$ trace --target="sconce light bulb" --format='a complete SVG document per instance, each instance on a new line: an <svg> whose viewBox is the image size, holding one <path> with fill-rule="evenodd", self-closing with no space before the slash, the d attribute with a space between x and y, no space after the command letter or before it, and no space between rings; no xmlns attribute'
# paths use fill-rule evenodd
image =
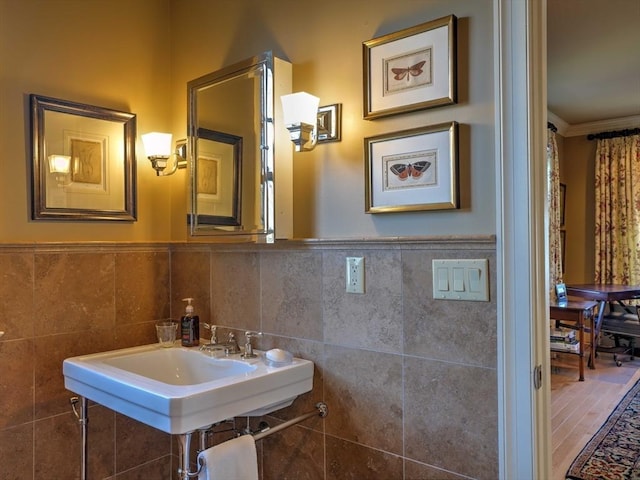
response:
<svg viewBox="0 0 640 480"><path fill-rule="evenodd" d="M70 171L71 157L64 155L48 155L49 167L49 171L52 173L57 173L68 174Z"/></svg>

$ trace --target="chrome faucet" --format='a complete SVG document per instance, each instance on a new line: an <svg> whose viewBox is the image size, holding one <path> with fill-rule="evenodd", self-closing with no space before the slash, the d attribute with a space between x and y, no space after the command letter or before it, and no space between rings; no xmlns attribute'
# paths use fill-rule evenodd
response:
<svg viewBox="0 0 640 480"><path fill-rule="evenodd" d="M250 358L256 358L257 356L253 351L253 347L250 340L254 337L262 336L262 332L249 331L245 331L245 352L240 356L245 359Z"/></svg>
<svg viewBox="0 0 640 480"><path fill-rule="evenodd" d="M227 343L223 344L225 352L226 355L240 353L240 348L237 342L234 332L230 332L229 331Z"/></svg>
<svg viewBox="0 0 640 480"><path fill-rule="evenodd" d="M211 338L209 343L203 344L200 346L200 350L204 350L212 352L215 351L224 351L224 355L236 354L241 352L240 348L236 339L234 332L229 332L228 337L226 342L219 343L217 337L217 326L204 323L204 328L211 330Z"/></svg>
<svg viewBox="0 0 640 480"><path fill-rule="evenodd" d="M211 335L209 345L214 345L218 343L217 338L217 325L210 325L207 323L203 323L204 328L210 330Z"/></svg>
<svg viewBox="0 0 640 480"><path fill-rule="evenodd" d="M207 323L203 323L203 327L210 330L211 334L209 343L202 343L200 346L200 350L204 350L211 351L216 350L218 345L217 336L216 332L217 332L217 325L211 325Z"/></svg>

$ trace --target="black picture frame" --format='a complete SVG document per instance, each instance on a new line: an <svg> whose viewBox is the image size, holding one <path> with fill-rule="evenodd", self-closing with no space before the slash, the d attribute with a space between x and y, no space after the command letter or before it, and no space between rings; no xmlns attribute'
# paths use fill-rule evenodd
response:
<svg viewBox="0 0 640 480"><path fill-rule="evenodd" d="M39 95L31 94L29 98L31 115L31 211L33 220L96 221L133 221L137 220L135 152L136 130L136 114ZM52 165L52 157L65 158L67 171L56 171Z"/></svg>

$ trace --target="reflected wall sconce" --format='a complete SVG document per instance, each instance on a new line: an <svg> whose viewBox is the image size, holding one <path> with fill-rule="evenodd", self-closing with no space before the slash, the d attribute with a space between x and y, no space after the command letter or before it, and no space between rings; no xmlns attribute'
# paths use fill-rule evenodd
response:
<svg viewBox="0 0 640 480"><path fill-rule="evenodd" d="M141 136L146 154L151 163L152 167L156 172L156 176L168 176L173 174L179 169L183 169L187 167L186 152L186 142L178 142L175 151L171 151L172 139L172 134L168 133L150 132ZM169 164L170 157L174 157L174 160L169 170L165 170Z"/></svg>
<svg viewBox="0 0 640 480"><path fill-rule="evenodd" d="M48 156L49 172L55 175L56 181L59 187L70 184L70 180L69 176L71 167L71 156L53 154Z"/></svg>
<svg viewBox="0 0 640 480"><path fill-rule="evenodd" d="M336 104L319 107L319 98L305 92L299 92L281 96L284 123L290 134L290 138L297 152L310 151L314 149L316 144L341 140L341 104Z"/></svg>

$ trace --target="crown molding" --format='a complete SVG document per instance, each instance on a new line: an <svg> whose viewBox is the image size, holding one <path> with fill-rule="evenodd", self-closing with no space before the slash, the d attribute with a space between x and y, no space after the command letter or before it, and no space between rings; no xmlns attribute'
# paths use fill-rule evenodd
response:
<svg viewBox="0 0 640 480"><path fill-rule="evenodd" d="M557 129L557 133L566 138L566 133L570 126L570 125L552 112L548 110L548 121L554 124Z"/></svg>
<svg viewBox="0 0 640 480"><path fill-rule="evenodd" d="M552 112L548 110L548 120L556 126L559 134L565 137L570 137L593 134L609 131L640 127L640 115L631 116L579 124L571 125L566 122Z"/></svg>

